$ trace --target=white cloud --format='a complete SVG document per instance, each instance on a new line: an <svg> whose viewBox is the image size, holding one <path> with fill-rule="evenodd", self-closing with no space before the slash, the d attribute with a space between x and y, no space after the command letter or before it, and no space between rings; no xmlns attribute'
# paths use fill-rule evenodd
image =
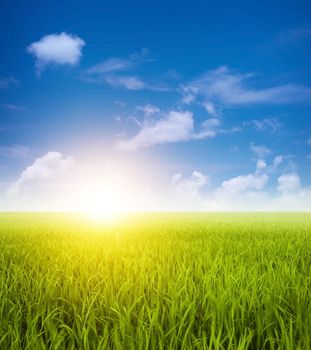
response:
<svg viewBox="0 0 311 350"><path fill-rule="evenodd" d="M129 56L129 59L134 62L140 63L145 62L153 62L154 60L151 56L150 50L146 48L142 48L137 52L135 52Z"/></svg>
<svg viewBox="0 0 311 350"><path fill-rule="evenodd" d="M219 131L218 128L221 124L220 120L216 118L212 118L205 120L201 125L201 129L197 132L192 134L192 139L202 139L214 137L218 134Z"/></svg>
<svg viewBox="0 0 311 350"><path fill-rule="evenodd" d="M188 196L189 195L198 195L198 191L204 186L208 184L209 178L209 176L202 173L202 172L195 170L190 177L186 178L183 177L181 173L174 174L171 181L175 191L180 194Z"/></svg>
<svg viewBox="0 0 311 350"><path fill-rule="evenodd" d="M28 52L35 56L36 60L36 66L37 74L40 74L44 68L48 65L52 64L63 65L74 65L78 63L82 55L82 49L86 42L77 36L63 32L59 34L52 34L44 36L40 40L29 45L27 49Z"/></svg>
<svg viewBox="0 0 311 350"><path fill-rule="evenodd" d="M31 155L31 151L27 146L21 145L16 145L12 146L0 146L0 156L15 159L26 159L30 157Z"/></svg>
<svg viewBox="0 0 311 350"><path fill-rule="evenodd" d="M183 112L177 111L170 111L160 119L152 120L149 118L145 119L140 130L136 136L126 140L120 140L117 145L118 149L133 150L140 148L150 147L154 145L168 143L186 141L194 139L200 139L217 136L217 128L220 122L216 119L211 119L202 124L201 129L197 132L194 131L194 125L193 114L188 111Z"/></svg>
<svg viewBox="0 0 311 350"><path fill-rule="evenodd" d="M117 101L116 99L115 104L121 107L125 107L126 106L126 102L118 100Z"/></svg>
<svg viewBox="0 0 311 350"><path fill-rule="evenodd" d="M51 179L70 170L74 166L75 162L74 158L69 155L66 159L60 152L49 152L41 157L36 159L32 164L24 169L18 179L11 187L8 192L17 193L25 186L29 184L35 184L40 181L45 180Z"/></svg>
<svg viewBox="0 0 311 350"><path fill-rule="evenodd" d="M310 146L311 146L311 139L310 137L307 141L307 145Z"/></svg>
<svg viewBox="0 0 311 350"><path fill-rule="evenodd" d="M280 155L279 155L275 157L273 161L272 168L274 170L276 170L283 161L284 159L284 157Z"/></svg>
<svg viewBox="0 0 311 350"><path fill-rule="evenodd" d="M141 78L134 76L120 76L110 75L106 77L106 82L113 86L125 88L129 90L136 90L149 89L153 89L147 85Z"/></svg>
<svg viewBox="0 0 311 350"><path fill-rule="evenodd" d="M88 82L97 83L102 83L104 82L114 87L117 87L129 90L142 90L163 91L167 91L170 89L164 84L155 82L151 82L144 79L140 77L135 75L115 74L116 73L109 74L103 73L105 74L96 75L87 73L83 73L82 79Z"/></svg>
<svg viewBox="0 0 311 350"><path fill-rule="evenodd" d="M267 167L267 163L262 159L260 159L257 161L256 168L258 171L265 169Z"/></svg>
<svg viewBox="0 0 311 350"><path fill-rule="evenodd" d="M209 183L209 176L199 171L195 170L191 175L192 176L185 177L180 173L173 175L171 179L170 197L169 204L169 209L178 210L200 210L201 204L201 192Z"/></svg>
<svg viewBox="0 0 311 350"><path fill-rule="evenodd" d="M264 158L270 154L271 154L271 150L267 147L264 145L256 145L253 143L251 143L249 149L253 152L256 157L260 158Z"/></svg>
<svg viewBox="0 0 311 350"><path fill-rule="evenodd" d="M279 192L284 193L295 192L300 189L301 186L300 181L300 177L295 173L292 173L288 174L284 174L280 176L277 180L278 186L277 188Z"/></svg>
<svg viewBox="0 0 311 350"><path fill-rule="evenodd" d="M233 195L245 192L251 190L261 190L264 188L268 181L269 177L265 174L260 175L256 174L249 174L247 175L243 175L232 178L223 182L221 186L221 189L225 191L227 193L231 195Z"/></svg>
<svg viewBox="0 0 311 350"><path fill-rule="evenodd" d="M147 104L143 106L139 106L138 105L137 110L144 112L143 113L147 115L157 114L155 113L160 113L160 109L156 106L149 104Z"/></svg>
<svg viewBox="0 0 311 350"><path fill-rule="evenodd" d="M214 104L210 102L203 102L203 106L208 113L214 116L216 116L218 114L216 108Z"/></svg>
<svg viewBox="0 0 311 350"><path fill-rule="evenodd" d="M183 102L188 104L194 101L196 98L201 97L205 103L219 104L225 106L234 106L254 104L286 104L300 102L308 102L311 98L311 88L299 85L291 84L279 85L263 88L257 88L248 83L255 74L239 74L224 66L215 70L209 71L197 79L191 82L187 86L182 86L181 91L183 95Z"/></svg>
<svg viewBox="0 0 311 350"><path fill-rule="evenodd" d="M170 111L165 117L155 121L145 121L141 129L137 135L130 139L120 141L117 148L132 150L143 147L149 147L159 143L166 143L189 140L191 134L192 134L194 126L193 115L191 112L186 112Z"/></svg>
<svg viewBox="0 0 311 350"><path fill-rule="evenodd" d="M186 182L190 179L184 179L181 174L177 174L173 177L172 184L186 184L173 193L175 193L173 209L178 210L226 211L311 211L311 187L302 188L300 181L300 176L296 173L283 174L277 178L275 183L268 174L272 173L272 167L278 167L284 158L278 155L270 166L263 160L258 160L256 166L255 172L245 175L240 175L224 181L219 187L206 193L204 180L201 182L197 181L198 186L194 186L196 182ZM271 188L267 190L268 181L275 186L276 192ZM187 198L191 198L190 202Z"/></svg>
<svg viewBox="0 0 311 350"><path fill-rule="evenodd" d="M133 68L133 64L131 61L123 59L115 58L111 58L99 64L93 66L89 68L84 72L89 74L87 75L94 75L92 76L101 75L106 73L110 73L118 71L127 70Z"/></svg>
<svg viewBox="0 0 311 350"><path fill-rule="evenodd" d="M265 119L257 120L251 120L244 123L244 124L249 125L253 125L257 131L263 131L267 130L273 133L277 132L278 131L282 128L283 124L276 118L263 118Z"/></svg>
<svg viewBox="0 0 311 350"><path fill-rule="evenodd" d="M140 52L130 55L128 59L112 58L109 59L91 67L83 71L81 75L81 79L87 82L100 84L102 83L106 83L112 86L132 90L142 90L167 91L169 90L166 84L150 81L137 76L137 74L132 74L132 71L138 69L142 63L152 61L149 56L149 51L143 48Z"/></svg>
<svg viewBox="0 0 311 350"><path fill-rule="evenodd" d="M86 80L92 82L102 82L106 80L106 75L110 73L114 73L124 71L132 70L138 67L141 63L150 61L149 56L149 50L143 48L138 52L133 54L127 59L115 58L111 58L104 61L89 68L84 71L82 77Z"/></svg>

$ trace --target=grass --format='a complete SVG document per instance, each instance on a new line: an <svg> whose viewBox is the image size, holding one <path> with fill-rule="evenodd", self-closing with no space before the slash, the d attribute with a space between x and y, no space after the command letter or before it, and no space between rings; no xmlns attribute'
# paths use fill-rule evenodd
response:
<svg viewBox="0 0 311 350"><path fill-rule="evenodd" d="M80 216L65 214L26 214L2 213L0 217L0 349L209 349L311 349L311 214L204 214L200 213L152 214L137 214L125 217L116 225L104 225L86 220Z"/></svg>

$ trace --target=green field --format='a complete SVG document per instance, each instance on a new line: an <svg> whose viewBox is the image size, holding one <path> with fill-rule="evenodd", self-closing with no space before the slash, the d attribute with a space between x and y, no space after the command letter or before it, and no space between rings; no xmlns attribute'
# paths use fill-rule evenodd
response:
<svg viewBox="0 0 311 350"><path fill-rule="evenodd" d="M311 213L291 214L205 214L201 213L151 214L136 214L125 216L118 222L107 225L89 221L80 215L58 214L4 214L0 215L0 349L248 349L311 349Z"/></svg>

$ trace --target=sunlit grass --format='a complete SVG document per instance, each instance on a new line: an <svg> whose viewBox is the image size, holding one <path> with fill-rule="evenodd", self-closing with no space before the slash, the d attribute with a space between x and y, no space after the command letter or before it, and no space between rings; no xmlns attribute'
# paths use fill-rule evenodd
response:
<svg viewBox="0 0 311 350"><path fill-rule="evenodd" d="M309 349L311 342L311 214L305 214L129 214L125 215L113 225L106 225L105 221L89 220L82 215L66 214L13 214L0 214L0 349L292 349Z"/></svg>

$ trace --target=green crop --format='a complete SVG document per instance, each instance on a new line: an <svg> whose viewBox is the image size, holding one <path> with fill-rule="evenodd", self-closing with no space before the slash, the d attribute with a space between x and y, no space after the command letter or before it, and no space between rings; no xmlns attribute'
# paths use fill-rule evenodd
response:
<svg viewBox="0 0 311 350"><path fill-rule="evenodd" d="M213 214L198 213L138 214L126 215L116 224L93 223L78 214L26 214L2 213L0 217L0 349L143 349L311 349L311 215L307 213Z"/></svg>

